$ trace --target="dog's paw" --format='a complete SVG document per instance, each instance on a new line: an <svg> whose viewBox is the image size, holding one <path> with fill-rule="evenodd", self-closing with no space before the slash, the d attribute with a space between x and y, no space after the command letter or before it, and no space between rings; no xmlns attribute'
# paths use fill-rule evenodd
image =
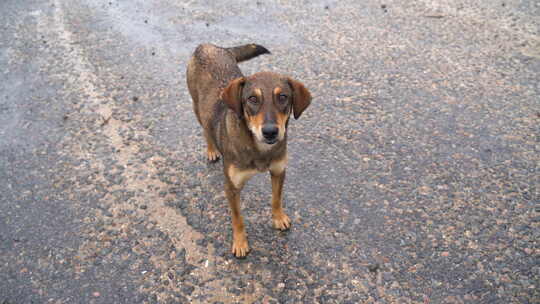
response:
<svg viewBox="0 0 540 304"><path fill-rule="evenodd" d="M237 258L245 258L247 254L248 254L250 250L248 244L247 238L243 237L238 237L233 240L232 249L232 254Z"/></svg>
<svg viewBox="0 0 540 304"><path fill-rule="evenodd" d="M289 229L291 225L291 221L289 217L282 211L281 212L277 212L273 214L273 225L275 229L283 230L287 230Z"/></svg>
<svg viewBox="0 0 540 304"><path fill-rule="evenodd" d="M207 153L208 161L213 163L214 162L218 161L221 156L221 154L216 150L208 150Z"/></svg>

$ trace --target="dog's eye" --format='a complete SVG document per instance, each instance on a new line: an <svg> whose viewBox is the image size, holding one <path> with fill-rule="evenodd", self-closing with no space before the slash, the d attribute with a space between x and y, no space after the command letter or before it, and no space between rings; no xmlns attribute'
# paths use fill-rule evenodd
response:
<svg viewBox="0 0 540 304"><path fill-rule="evenodd" d="M281 94L280 96L279 94L278 100L282 103L286 102L288 100L288 96L283 94Z"/></svg>

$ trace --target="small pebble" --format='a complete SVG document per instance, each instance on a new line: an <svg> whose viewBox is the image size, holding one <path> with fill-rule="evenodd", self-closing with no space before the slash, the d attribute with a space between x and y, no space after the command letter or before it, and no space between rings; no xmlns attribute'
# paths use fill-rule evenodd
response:
<svg viewBox="0 0 540 304"><path fill-rule="evenodd" d="M372 264L368 266L368 270L371 272L377 272L379 270L380 266L377 262L376 264Z"/></svg>

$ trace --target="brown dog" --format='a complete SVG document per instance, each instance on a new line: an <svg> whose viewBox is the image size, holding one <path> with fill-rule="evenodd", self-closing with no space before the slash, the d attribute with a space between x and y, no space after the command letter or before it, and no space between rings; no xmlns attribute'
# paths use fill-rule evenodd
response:
<svg viewBox="0 0 540 304"><path fill-rule="evenodd" d="M311 96L308 90L299 82L288 77L269 72L261 72L244 78L237 64L270 51L259 45L252 44L231 48L222 48L209 44L204 44L197 47L188 65L187 74L187 85L193 100L194 111L203 129L207 144L207 156L210 161L217 161L222 155L225 180L225 191L232 213L233 240L232 253L237 257L245 257L249 250L243 219L240 210L240 192L250 177L259 172L270 171L272 186L272 213L274 227L283 231L290 227L291 221L282 209L282 194L287 158L287 129L289 117L292 111L296 120L310 104Z"/></svg>

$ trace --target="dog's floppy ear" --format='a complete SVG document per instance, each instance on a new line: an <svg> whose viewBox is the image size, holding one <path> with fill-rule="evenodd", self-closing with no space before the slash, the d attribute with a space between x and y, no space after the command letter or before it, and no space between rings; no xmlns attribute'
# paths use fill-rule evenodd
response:
<svg viewBox="0 0 540 304"><path fill-rule="evenodd" d="M288 78L288 82L291 87L293 91L293 107L294 119L298 119L302 113L310 104L312 98L310 93L301 82L295 80L291 78Z"/></svg>
<svg viewBox="0 0 540 304"><path fill-rule="evenodd" d="M242 111L241 92L246 80L244 77L240 77L231 81L228 85L223 91L221 95L222 100L226 103L228 107L234 111L238 116L238 117L242 117Z"/></svg>

